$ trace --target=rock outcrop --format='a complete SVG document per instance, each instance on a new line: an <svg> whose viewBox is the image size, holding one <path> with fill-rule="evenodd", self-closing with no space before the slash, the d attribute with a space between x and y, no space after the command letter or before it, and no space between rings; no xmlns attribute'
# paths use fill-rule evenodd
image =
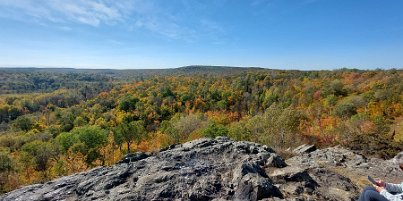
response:
<svg viewBox="0 0 403 201"><path fill-rule="evenodd" d="M304 144L294 149L293 152L297 154L309 153L316 150L316 149L315 145L308 145Z"/></svg>
<svg viewBox="0 0 403 201"><path fill-rule="evenodd" d="M384 160L377 158L367 158L364 156L339 146L336 146L311 152L296 156L287 160L286 163L291 166L296 166L311 169L323 167L344 175L352 179L355 183L363 185L368 183L367 176L369 175L375 178L378 178L391 183L401 183L402 173L397 165L393 164L392 160Z"/></svg>
<svg viewBox="0 0 403 201"><path fill-rule="evenodd" d="M224 137L219 137L215 139L199 139L179 145L175 145L156 153L137 153L128 155L117 164L109 167L100 167L84 172L64 177L42 184L37 184L24 187L0 196L0 200L106 200L352 200L356 199L359 193L359 187L348 177L332 169L332 167L354 168L359 166L364 169L372 165L372 161L340 148L314 151L310 153L297 156L285 161L269 147L250 142L236 142ZM391 163L388 161L376 161L373 163Z"/></svg>

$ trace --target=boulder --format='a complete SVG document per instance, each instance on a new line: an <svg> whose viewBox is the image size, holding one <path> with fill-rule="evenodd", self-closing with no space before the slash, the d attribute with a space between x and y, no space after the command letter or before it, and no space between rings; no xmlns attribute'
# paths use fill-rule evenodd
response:
<svg viewBox="0 0 403 201"><path fill-rule="evenodd" d="M112 200L211 200L215 199L230 200L258 200L266 198L281 197L281 193L267 175L264 168L268 166L273 167L280 167L285 166L284 160L271 149L266 146L250 142L236 142L224 137L219 137L215 139L204 138L185 143L181 145L175 145L154 154L138 152L126 155L118 164L108 167L99 167L88 171L65 177L46 183L27 186L0 196L0 200Z"/></svg>
<svg viewBox="0 0 403 201"><path fill-rule="evenodd" d="M293 153L298 154L309 153L315 151L316 149L315 145L308 145L304 144L299 146L293 150Z"/></svg>

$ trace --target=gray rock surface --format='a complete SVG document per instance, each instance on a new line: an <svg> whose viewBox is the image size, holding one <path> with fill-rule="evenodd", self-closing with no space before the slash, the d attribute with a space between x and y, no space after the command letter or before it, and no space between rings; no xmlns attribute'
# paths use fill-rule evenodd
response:
<svg viewBox="0 0 403 201"><path fill-rule="evenodd" d="M369 175L375 178L381 179L387 182L394 183L401 183L402 173L397 165L393 164L392 160L384 160L377 158L367 158L350 150L348 150L339 146L335 146L337 147L332 147L315 151L310 153L306 153L292 158L287 160L286 163L291 166L297 166L301 167L310 168L326 167L327 169L338 170L355 179L361 179L367 181L367 176Z"/></svg>
<svg viewBox="0 0 403 201"><path fill-rule="evenodd" d="M359 188L348 178L332 170L333 164L349 167L356 167L365 168L365 164L371 165L372 161L340 148L328 149L323 151L319 150L298 156L285 161L269 147L250 142L236 142L224 137L213 139L205 138L170 147L157 153L138 153L127 155L118 164L108 167L100 167L84 172L60 178L46 183L27 186L21 188L0 196L0 200L50 200L208 200L354 200L359 195ZM322 164L330 164L326 167ZM390 161L381 161L386 163Z"/></svg>
<svg viewBox="0 0 403 201"><path fill-rule="evenodd" d="M308 145L304 144L294 149L293 152L297 154L309 153L316 150L316 149L315 145Z"/></svg>

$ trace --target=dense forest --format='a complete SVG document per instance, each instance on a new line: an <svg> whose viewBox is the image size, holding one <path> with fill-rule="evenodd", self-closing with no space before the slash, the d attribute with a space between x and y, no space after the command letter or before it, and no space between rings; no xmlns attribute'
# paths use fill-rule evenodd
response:
<svg viewBox="0 0 403 201"><path fill-rule="evenodd" d="M155 151L170 145L202 137L228 136L236 140L248 140L268 145L279 150L285 150L304 143L313 143L320 147L339 145L370 155L387 158L403 149L403 69L371 70L343 69L331 71L300 71L208 66L192 66L173 69L156 70L84 70L70 69L4 68L0 69L0 194L24 185L39 182L85 170L100 165L111 165L118 161L125 153L139 151Z"/></svg>

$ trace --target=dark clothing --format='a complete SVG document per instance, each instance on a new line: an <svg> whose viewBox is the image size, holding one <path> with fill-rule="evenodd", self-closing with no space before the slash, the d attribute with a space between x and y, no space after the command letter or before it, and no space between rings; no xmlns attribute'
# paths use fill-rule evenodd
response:
<svg viewBox="0 0 403 201"><path fill-rule="evenodd" d="M371 186L368 186L364 188L363 192L362 192L358 201L388 201L387 199L378 192L377 192L375 188Z"/></svg>

